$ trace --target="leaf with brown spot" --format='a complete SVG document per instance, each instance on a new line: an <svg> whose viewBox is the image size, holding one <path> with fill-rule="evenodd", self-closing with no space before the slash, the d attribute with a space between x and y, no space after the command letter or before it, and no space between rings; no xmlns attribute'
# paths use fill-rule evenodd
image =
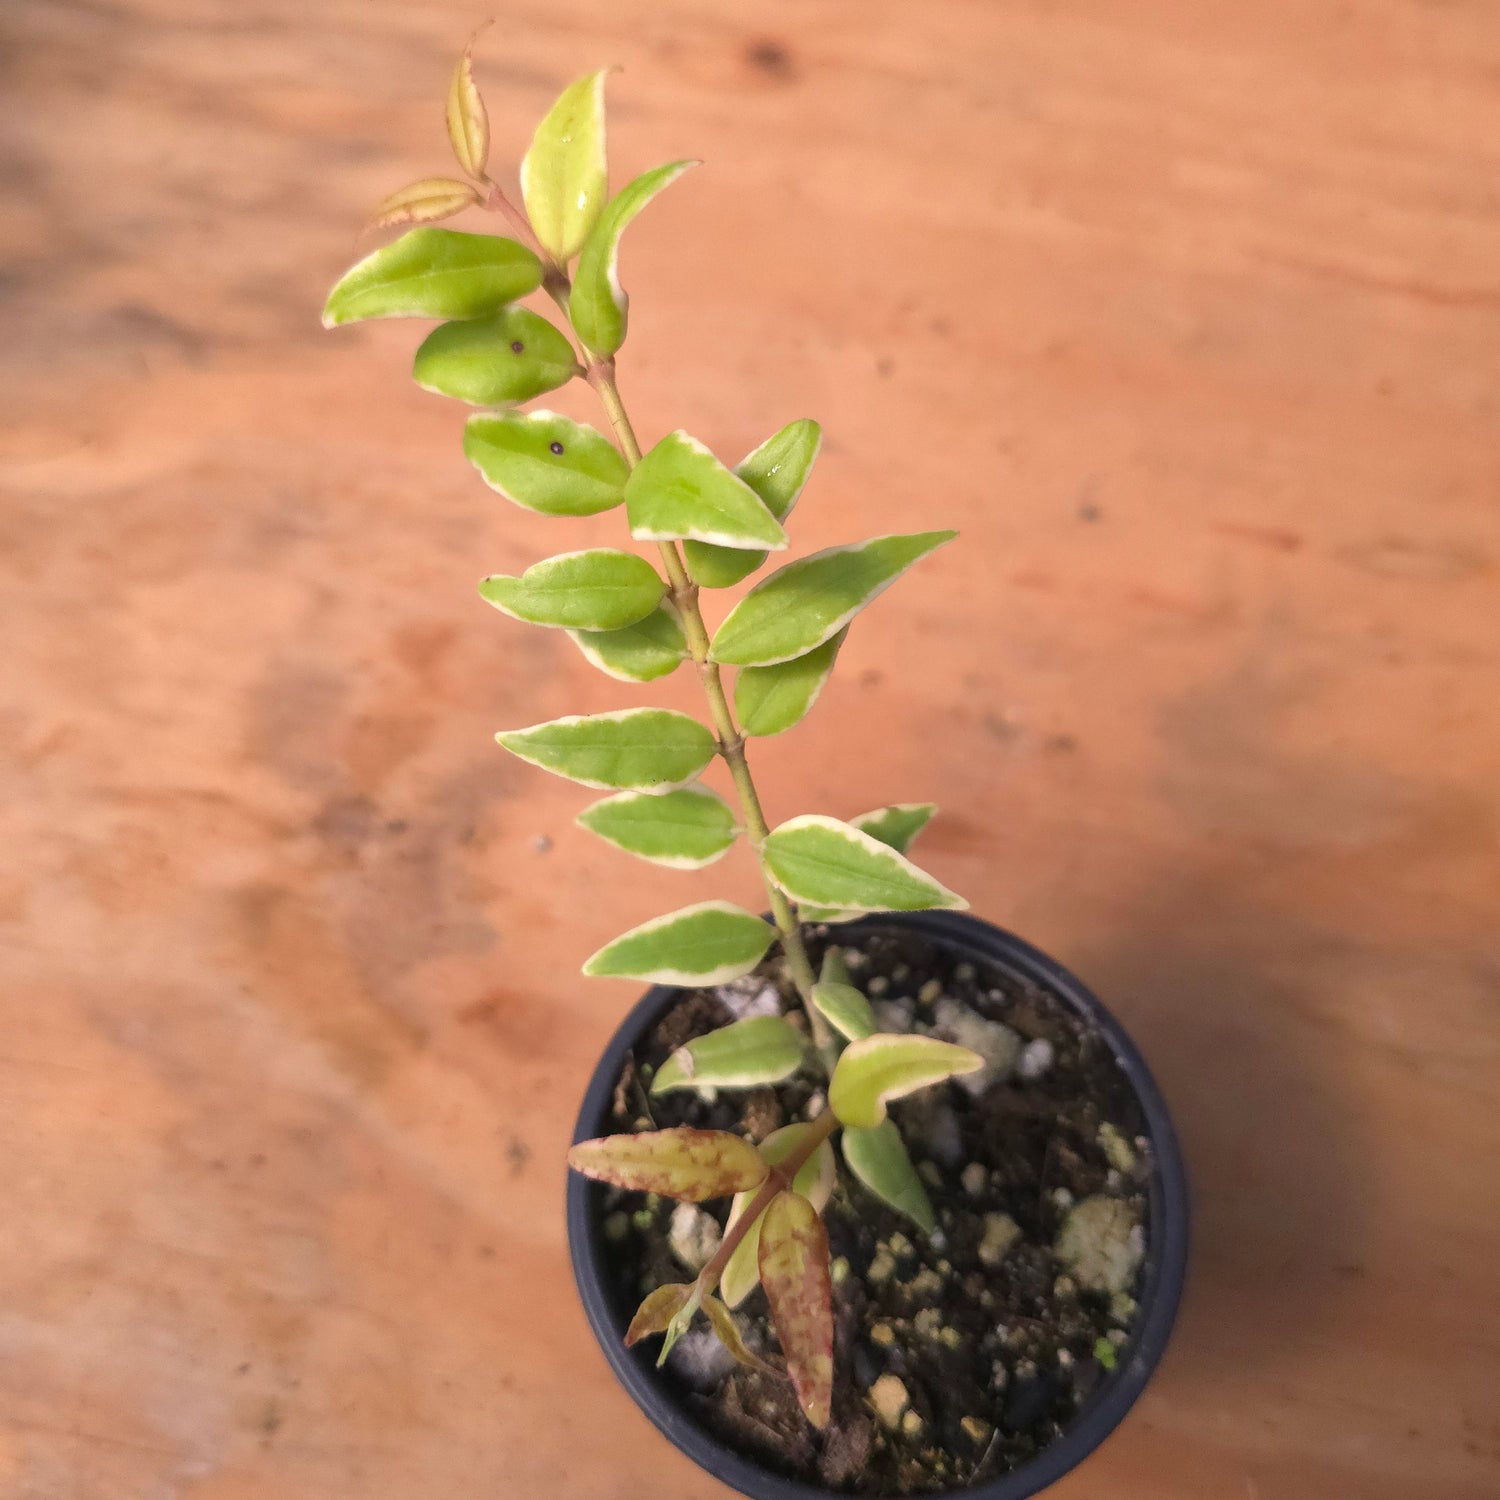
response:
<svg viewBox="0 0 1500 1500"><path fill-rule="evenodd" d="M483 177L487 163L489 144L489 123L486 109L473 78L472 51L478 38L491 22L485 22L471 37L455 69L447 101L446 123L455 158L464 171L476 179Z"/></svg>
<svg viewBox="0 0 1500 1500"><path fill-rule="evenodd" d="M430 178L415 182L390 195L378 205L367 222L366 229L371 231L400 225L432 223L448 218L479 202L479 195L471 185L454 179Z"/></svg>
<svg viewBox="0 0 1500 1500"><path fill-rule="evenodd" d="M583 1141L569 1149L569 1165L588 1177L632 1190L643 1191L694 1203L756 1188L767 1176L767 1165L753 1144L727 1132L682 1127L613 1136Z"/></svg>
<svg viewBox="0 0 1500 1500"><path fill-rule="evenodd" d="M831 1415L833 1372L833 1325L832 1292L827 1235L821 1219L806 1198L794 1192L782 1192L764 1214L759 1247L760 1274L796 1395L809 1422L818 1429L827 1425Z"/></svg>
<svg viewBox="0 0 1500 1500"><path fill-rule="evenodd" d="M702 1304L711 1324L714 1334L740 1365L774 1376L780 1372L751 1351L745 1343L739 1326L730 1310L722 1301L711 1295L706 1295Z"/></svg>
<svg viewBox="0 0 1500 1500"><path fill-rule="evenodd" d="M624 1336L624 1343L628 1348L644 1337L665 1332L675 1316L686 1306L694 1291L693 1284L667 1284L657 1288L647 1295L638 1308Z"/></svg>

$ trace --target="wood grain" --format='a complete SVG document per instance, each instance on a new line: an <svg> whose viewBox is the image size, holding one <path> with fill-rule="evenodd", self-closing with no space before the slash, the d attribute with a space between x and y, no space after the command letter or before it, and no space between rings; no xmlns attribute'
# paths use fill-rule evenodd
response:
<svg viewBox="0 0 1500 1500"><path fill-rule="evenodd" d="M479 63L503 160L567 78L612 61L616 177L684 154L708 160L633 228L625 270L636 301L621 382L646 435L682 424L732 457L793 416L817 415L830 439L797 519L799 548L953 522L965 535L861 620L813 720L755 756L773 817L930 797L944 804L926 859L979 910L1058 953L1111 1001L1146 1048L1180 1121L1197 1190L1197 1247L1180 1331L1156 1383L1118 1435L1056 1494L1122 1500L1479 1500L1500 1493L1500 1125L1500 642L1500 11L1483 0L1267 0L1260 4L798 0L521 0L500 7ZM563 1253L561 1153L584 1076L632 991L573 977L597 943L703 885L633 867L571 826L578 793L495 752L493 729L633 701L554 636L507 623L475 601L474 580L557 548L555 525L500 506L462 462L457 411L406 380L412 329L318 330L317 309L375 198L444 164L440 101L454 53L482 13L446 0L11 0L1 11L0 848L0 1157L0 1494L8 1500L410 1500L427 1496L685 1500L714 1488L660 1441L613 1384L574 1303ZM752 870L736 863L711 893L754 901ZM618 538L609 515L570 528L579 546Z"/></svg>

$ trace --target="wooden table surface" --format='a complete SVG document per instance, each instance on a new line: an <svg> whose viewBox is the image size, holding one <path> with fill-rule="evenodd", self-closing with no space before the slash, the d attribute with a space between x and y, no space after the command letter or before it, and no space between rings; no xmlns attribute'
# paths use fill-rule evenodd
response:
<svg viewBox="0 0 1500 1500"><path fill-rule="evenodd" d="M931 797L944 805L924 857L982 913L1057 953L1113 1004L1145 1048L1180 1123L1197 1196L1192 1278L1175 1341L1149 1394L1058 1500L1453 1500L1500 1495L1500 868L1500 10L1489 0L1028 0L512 1L481 47L499 160L513 160L561 83L611 61L616 178L684 154L707 159L635 226L625 255L636 311L621 383L647 437L682 424L731 458L793 416L821 418L828 442L793 532L799 549L951 522L964 534L863 617L813 718L754 753L773 817ZM587 1070L634 992L575 977L580 958L633 921L710 893L755 902L754 871L738 856L703 880L633 865L571 826L580 792L500 755L493 729L639 701L586 666L566 639L503 621L474 597L479 575L620 536L618 515L562 527L504 506L462 460L459 410L409 382L410 325L322 333L316 313L375 197L444 163L440 101L454 52L483 11L448 0L10 0L1 10L0 848L0 1494L7 1500L682 1500L724 1493L666 1446L615 1386L575 1304L563 1251L561 1154ZM683 673L653 697L692 704Z"/></svg>

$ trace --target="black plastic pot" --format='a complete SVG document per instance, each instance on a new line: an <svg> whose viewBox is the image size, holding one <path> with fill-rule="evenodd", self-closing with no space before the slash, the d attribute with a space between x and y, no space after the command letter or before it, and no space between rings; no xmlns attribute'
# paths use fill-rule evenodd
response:
<svg viewBox="0 0 1500 1500"><path fill-rule="evenodd" d="M840 941L848 945L890 928L913 929L959 958L993 965L1049 991L1096 1027L1107 1039L1138 1098L1153 1148L1154 1170L1148 1184L1148 1246L1139 1284L1137 1322L1116 1366L1077 1413L1063 1436L1032 1460L1002 1476L947 1492L973 1500L1026 1500L1076 1467L1120 1422L1145 1387L1166 1347L1184 1284L1189 1235L1188 1193L1182 1157L1167 1110L1142 1058L1118 1022L1077 979L1045 955L1010 934L971 916L940 911L874 916L839 928ZM618 1305L606 1268L607 1250L602 1231L602 1189L571 1173L567 1189L567 1226L575 1279L588 1319L616 1375L637 1404L670 1442L712 1475L755 1500L826 1500L836 1492L776 1475L707 1433L683 1408L671 1383L654 1367L654 1351L625 1349L621 1338L634 1308ZM586 1093L575 1128L575 1141L606 1133L613 1094L627 1055L681 992L656 986L633 1009L601 1058Z"/></svg>

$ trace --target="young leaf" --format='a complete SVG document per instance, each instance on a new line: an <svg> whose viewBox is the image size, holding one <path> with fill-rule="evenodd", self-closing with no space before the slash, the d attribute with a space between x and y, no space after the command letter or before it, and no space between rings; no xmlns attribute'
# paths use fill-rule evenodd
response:
<svg viewBox="0 0 1500 1500"><path fill-rule="evenodd" d="M689 1303L695 1289L693 1284L667 1284L658 1287L646 1296L639 1306L624 1336L623 1343L629 1348L645 1337L665 1332L672 1321Z"/></svg>
<svg viewBox="0 0 1500 1500"><path fill-rule="evenodd" d="M712 659L735 666L769 665L803 655L831 638L910 566L957 534L952 531L934 531L916 534L879 537L859 544L827 549L784 566L756 586L733 609L713 637Z"/></svg>
<svg viewBox="0 0 1500 1500"><path fill-rule="evenodd" d="M577 1143L568 1152L568 1164L583 1175L616 1186L695 1203L744 1191L753 1191L767 1176L767 1165L753 1144L727 1132L680 1127L670 1129L610 1136Z"/></svg>
<svg viewBox="0 0 1500 1500"><path fill-rule="evenodd" d="M715 1335L739 1364L766 1374L774 1375L778 1373L772 1366L751 1351L745 1343L741 1332L732 1314L723 1302L711 1295L706 1295L702 1304Z"/></svg>
<svg viewBox="0 0 1500 1500"><path fill-rule="evenodd" d="M763 1219L758 1219L748 1229L730 1258L720 1279L719 1292L729 1307L738 1307L759 1283L758 1246ZM798 1171L792 1185L794 1191L806 1197L820 1215L826 1207L836 1182L836 1167L831 1145L826 1139ZM793 1153L811 1127L799 1121L774 1131L760 1146L762 1157L772 1165L778 1165ZM754 1195L751 1191L735 1195L726 1226L726 1233L747 1209Z"/></svg>
<svg viewBox="0 0 1500 1500"><path fill-rule="evenodd" d="M783 823L768 836L764 848L766 862L778 884L793 900L822 906L879 910L965 909L968 903L878 839L836 819L806 814Z"/></svg>
<svg viewBox="0 0 1500 1500"><path fill-rule="evenodd" d="M568 339L546 319L525 308L509 307L493 317L442 324L428 335L415 353L413 377L423 389L480 406L499 406L525 401L563 385L579 371Z"/></svg>
<svg viewBox="0 0 1500 1500"><path fill-rule="evenodd" d="M901 854L905 854L916 837L925 827L938 809L935 803L907 803L887 806L857 816L849 820L852 826L892 848Z"/></svg>
<svg viewBox="0 0 1500 1500"><path fill-rule="evenodd" d="M756 492L779 523L785 521L800 495L821 445L820 425L808 418L789 423L740 462L734 472ZM690 541L683 544L690 575L704 587L730 587L757 570L766 561L766 552L718 547L708 543Z"/></svg>
<svg viewBox="0 0 1500 1500"><path fill-rule="evenodd" d="M879 1033L851 1043L840 1056L829 1084L829 1106L843 1126L870 1129L886 1119L886 1104L891 1100L955 1076L974 1072L984 1066L984 1060L972 1050L926 1036Z"/></svg>
<svg viewBox="0 0 1500 1500"><path fill-rule="evenodd" d="M434 228L417 228L362 259L339 280L328 296L322 323L329 328L368 319L400 317L470 319L488 316L540 286L543 273L540 261L530 250L510 239Z"/></svg>
<svg viewBox="0 0 1500 1500"><path fill-rule="evenodd" d="M479 202L479 194L471 185L454 179L430 178L414 182L383 199L373 211L365 226L369 231L409 224L430 224L446 219ZM330 326L325 313L325 326Z"/></svg>
<svg viewBox="0 0 1500 1500"><path fill-rule="evenodd" d="M760 1273L792 1382L804 1414L815 1428L826 1427L831 1415L833 1372L833 1329L832 1292L826 1231L820 1218L807 1199L794 1192L783 1192L773 1201L763 1217L758 1254Z"/></svg>
<svg viewBox="0 0 1500 1500"><path fill-rule="evenodd" d="M666 791L694 780L713 758L717 746L711 733L695 720L672 710L640 708L593 715L570 716L495 735L498 743L523 760L587 786L603 790Z"/></svg>
<svg viewBox="0 0 1500 1500"><path fill-rule="evenodd" d="M666 587L653 567L637 555L613 549L596 549L557 555L531 566L519 578L495 574L482 581L478 590L484 599L511 617L539 625L597 631L619 630L643 619L658 606Z"/></svg>
<svg viewBox="0 0 1500 1500"><path fill-rule="evenodd" d="M618 847L649 861L676 869L700 869L716 861L733 845L737 830L733 812L720 795L698 784L662 794L623 792L598 801L578 815L576 822Z"/></svg>
<svg viewBox="0 0 1500 1500"><path fill-rule="evenodd" d="M554 260L564 264L579 251L597 221L607 193L604 105L605 69L570 84L541 122L520 167L520 180L525 206L535 235Z"/></svg>
<svg viewBox="0 0 1500 1500"><path fill-rule="evenodd" d="M456 67L450 86L446 109L446 124L454 155L460 166L471 178L482 178L487 164L490 134L487 112L473 78L471 53L483 26L470 39Z"/></svg>
<svg viewBox="0 0 1500 1500"><path fill-rule="evenodd" d="M831 673L838 652L847 634L847 628L804 656L770 666L740 669L734 691L735 711L741 732L749 736L769 736L781 733L797 724L810 710Z"/></svg>
<svg viewBox="0 0 1500 1500"><path fill-rule="evenodd" d="M653 169L636 178L611 201L584 245L573 281L569 313L575 331L586 347L602 358L612 357L625 342L629 298L618 278L619 241L626 226L657 195L697 162L685 160Z"/></svg>
<svg viewBox="0 0 1500 1500"><path fill-rule="evenodd" d="M550 411L536 410L528 413L474 414L467 419L464 436L464 452L491 488L525 509L551 516L589 516L611 509L623 502L627 465L617 448L597 430Z"/></svg>
<svg viewBox="0 0 1500 1500"><path fill-rule="evenodd" d="M844 1038L851 1041L859 1040L874 1033L877 1029L874 1013L867 999L859 990L848 984L823 981L814 986L811 999L814 1005Z"/></svg>
<svg viewBox="0 0 1500 1500"><path fill-rule="evenodd" d="M639 683L649 682L670 674L689 654L679 618L664 604L640 621L621 630L604 632L573 631L572 636L588 662L617 680Z"/></svg>
<svg viewBox="0 0 1500 1500"><path fill-rule="evenodd" d="M781 549L787 545L786 534L754 491L716 459L706 446L679 429L656 443L632 472L625 488L626 505L632 536L639 540L663 541L684 538L712 541L724 546Z"/></svg>
<svg viewBox="0 0 1500 1500"><path fill-rule="evenodd" d="M676 1049L658 1069L651 1085L651 1094L691 1088L714 1087L744 1088L780 1082L796 1071L803 1061L806 1046L800 1034L780 1016L763 1015L740 1020L691 1040Z"/></svg>
<svg viewBox="0 0 1500 1500"><path fill-rule="evenodd" d="M711 987L741 977L754 969L774 940L774 931L766 922L730 902L712 901L690 906L638 926L596 952L584 965L583 974L595 977L617 977L648 980L659 984L689 987Z"/></svg>
<svg viewBox="0 0 1500 1500"><path fill-rule="evenodd" d="M870 1128L846 1127L842 1134L842 1150L847 1165L855 1177L888 1206L912 1220L924 1233L931 1234L936 1226L935 1214L924 1185L913 1165L897 1128L891 1120L887 1119Z"/></svg>

